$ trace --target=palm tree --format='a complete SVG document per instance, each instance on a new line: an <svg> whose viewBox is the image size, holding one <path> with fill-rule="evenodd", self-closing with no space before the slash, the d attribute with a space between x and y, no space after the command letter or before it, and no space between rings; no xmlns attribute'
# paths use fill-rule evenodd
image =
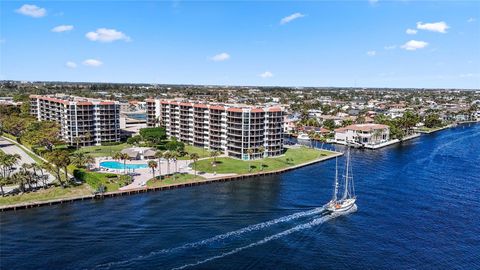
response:
<svg viewBox="0 0 480 270"><path fill-rule="evenodd" d="M123 153L119 152L115 152L117 153L114 153L112 157L113 159L118 161L121 160L121 154Z"/></svg>
<svg viewBox="0 0 480 270"><path fill-rule="evenodd" d="M95 162L95 160L93 157L93 156L80 152L76 152L71 155L72 160L72 164L73 164L78 167L89 167L89 164L91 164Z"/></svg>
<svg viewBox="0 0 480 270"><path fill-rule="evenodd" d="M75 143L77 151L80 147L79 146L82 140L81 137L77 136L73 138L74 143Z"/></svg>
<svg viewBox="0 0 480 270"><path fill-rule="evenodd" d="M313 145L315 137L315 131L310 131L309 130L308 135L310 139L310 148L313 148Z"/></svg>
<svg viewBox="0 0 480 270"><path fill-rule="evenodd" d="M45 177L45 175L43 171L42 166L37 163L32 163L31 166L32 170L33 168L34 175L35 175L37 179L39 179L43 181ZM38 170L41 174L39 175L37 174Z"/></svg>
<svg viewBox="0 0 480 270"><path fill-rule="evenodd" d="M5 154L4 152L0 152L0 166L2 169L4 178L5 177L9 177L12 171L12 167L17 164L21 160L21 156L18 154Z"/></svg>
<svg viewBox="0 0 480 270"><path fill-rule="evenodd" d="M263 146L259 146L257 149L258 153L260 153L262 158L266 156L264 156L265 152L265 147Z"/></svg>
<svg viewBox="0 0 480 270"><path fill-rule="evenodd" d="M60 170L62 168L64 168L65 176L66 180L68 180L68 173L67 168L70 163L69 153L67 151L63 150L56 150L46 154L46 159L55 166L55 173L57 177L57 179L62 186L63 187L65 187L64 184L61 179Z"/></svg>
<svg viewBox="0 0 480 270"><path fill-rule="evenodd" d="M85 146L86 141L90 142L90 141L92 137L92 135L90 131L87 131L83 136L83 145Z"/></svg>
<svg viewBox="0 0 480 270"><path fill-rule="evenodd" d="M120 153L120 156L119 156L122 161L123 159L124 169L124 170L125 175L127 171L126 168L126 162L129 158L128 154L126 153Z"/></svg>
<svg viewBox="0 0 480 270"><path fill-rule="evenodd" d="M95 162L95 158L91 155L85 155L85 159L84 159L86 167L88 168L86 169L90 169L91 164L94 164Z"/></svg>
<svg viewBox="0 0 480 270"><path fill-rule="evenodd" d="M210 157L213 157L213 166L216 166L216 157L220 154L219 151L214 150L210 152Z"/></svg>
<svg viewBox="0 0 480 270"><path fill-rule="evenodd" d="M31 189L32 188L33 176L29 170L31 167L32 166L28 163L23 163L21 166L21 172L25 175L26 183L27 184L29 189Z"/></svg>
<svg viewBox="0 0 480 270"><path fill-rule="evenodd" d="M5 195L3 187L8 183L8 178L4 177L5 176L0 175L0 187L2 198Z"/></svg>
<svg viewBox="0 0 480 270"><path fill-rule="evenodd" d="M170 151L166 151L165 153L164 151L164 158L166 159L167 163L167 175L171 174L170 173L170 160L172 156Z"/></svg>
<svg viewBox="0 0 480 270"><path fill-rule="evenodd" d="M12 178L13 182L19 185L19 189L22 193L25 192L25 185L28 180L28 176L23 171L19 171L19 172L14 173L11 178Z"/></svg>
<svg viewBox="0 0 480 270"><path fill-rule="evenodd" d="M47 162L45 162L41 164L40 167L48 172L54 171L53 170L53 166L49 163ZM47 188L47 185L48 175L44 175L42 170L43 186L45 188Z"/></svg>
<svg viewBox="0 0 480 270"><path fill-rule="evenodd" d="M161 160L164 156L163 152L159 151L158 150L155 154L155 158L159 159L158 160L158 166L160 181L162 177L161 174Z"/></svg>
<svg viewBox="0 0 480 270"><path fill-rule="evenodd" d="M152 160L148 162L148 167L152 169L152 178L155 178L155 169L157 166L158 165L157 162L156 162Z"/></svg>
<svg viewBox="0 0 480 270"><path fill-rule="evenodd" d="M263 171L264 166L263 161L265 151L265 147L263 146L261 146L257 148L258 153L262 154L260 156L262 157L261 162L261 170Z"/></svg>
<svg viewBox="0 0 480 270"><path fill-rule="evenodd" d="M196 166L196 162L198 161L199 157L200 156L196 153L191 153L189 156L192 161L193 159L193 165L195 177L197 175Z"/></svg>
<svg viewBox="0 0 480 270"><path fill-rule="evenodd" d="M171 153L171 157L173 161L175 166L175 170L173 176L175 180L176 175L178 171L177 164L177 160L179 156L179 153L176 151L172 151Z"/></svg>
<svg viewBox="0 0 480 270"><path fill-rule="evenodd" d="M249 166L249 172L250 172L252 168L251 166L251 162L252 156L254 152L255 151L251 148L248 148L247 151L249 157L248 161L249 160L248 164Z"/></svg>

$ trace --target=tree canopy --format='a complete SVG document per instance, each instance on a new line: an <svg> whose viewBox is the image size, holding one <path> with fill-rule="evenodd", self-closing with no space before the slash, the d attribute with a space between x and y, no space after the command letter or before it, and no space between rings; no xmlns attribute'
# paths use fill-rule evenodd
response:
<svg viewBox="0 0 480 270"><path fill-rule="evenodd" d="M167 138L165 128L161 127L155 127L153 128L141 128L139 132L142 137L143 140L145 141L156 145L159 144Z"/></svg>

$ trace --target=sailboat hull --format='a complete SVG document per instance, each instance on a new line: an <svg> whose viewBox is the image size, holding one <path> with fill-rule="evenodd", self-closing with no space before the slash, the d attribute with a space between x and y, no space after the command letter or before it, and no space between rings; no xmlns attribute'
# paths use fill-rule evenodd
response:
<svg viewBox="0 0 480 270"><path fill-rule="evenodd" d="M349 210L355 205L356 199L357 198L349 198L351 199L347 199L338 201L331 201L325 206L326 210L333 213L344 212Z"/></svg>

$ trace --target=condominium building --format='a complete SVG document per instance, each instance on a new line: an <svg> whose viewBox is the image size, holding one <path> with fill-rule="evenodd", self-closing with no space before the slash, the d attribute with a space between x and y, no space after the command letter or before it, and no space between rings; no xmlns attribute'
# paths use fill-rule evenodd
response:
<svg viewBox="0 0 480 270"><path fill-rule="evenodd" d="M172 136L188 144L211 150L215 150L232 157L244 160L275 156L283 154L283 126L284 120L282 107L272 106L258 107L242 105L212 104L174 101L170 100L148 99L147 104L147 126L164 126L168 136ZM254 152L249 155L249 148Z"/></svg>
<svg viewBox="0 0 480 270"><path fill-rule="evenodd" d="M38 121L55 121L61 126L61 136L64 141L71 145L99 145L104 142L116 142L120 141L120 107L119 102L63 95L50 95L46 96L34 95L30 95L31 107L31 114L36 117Z"/></svg>

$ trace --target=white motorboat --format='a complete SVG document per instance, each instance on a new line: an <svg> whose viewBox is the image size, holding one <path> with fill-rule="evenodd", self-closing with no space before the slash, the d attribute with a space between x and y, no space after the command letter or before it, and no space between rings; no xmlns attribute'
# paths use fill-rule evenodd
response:
<svg viewBox="0 0 480 270"><path fill-rule="evenodd" d="M334 193L331 201L324 206L326 210L333 213L344 212L349 210L355 206L356 198L354 187L353 177L351 168L350 163L350 148L347 149L346 158L345 172L343 176L344 180L342 186L343 191L339 199L339 194L340 184L338 178L338 163L336 159L336 168L334 188Z"/></svg>
<svg viewBox="0 0 480 270"><path fill-rule="evenodd" d="M303 133L300 133L297 138L297 140L301 140L306 141L310 140L310 138L307 134Z"/></svg>

